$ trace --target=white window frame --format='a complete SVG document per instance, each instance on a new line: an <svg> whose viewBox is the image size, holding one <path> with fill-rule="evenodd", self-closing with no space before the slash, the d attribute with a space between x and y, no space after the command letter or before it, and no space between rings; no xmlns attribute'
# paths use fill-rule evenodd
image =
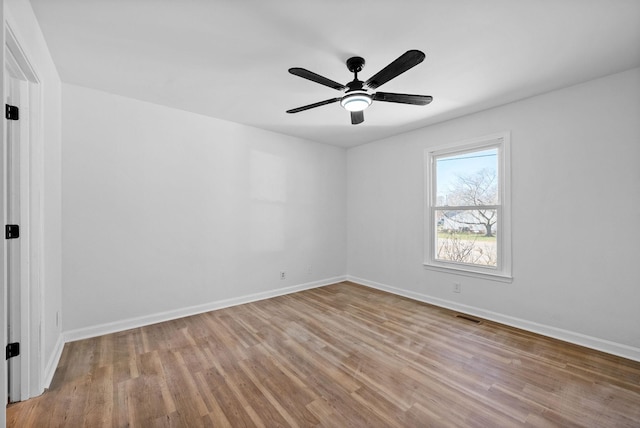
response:
<svg viewBox="0 0 640 428"><path fill-rule="evenodd" d="M469 276L508 282L512 281L511 238L511 194L510 153L510 131L503 132L432 148L425 149L425 248L424 267L428 269ZM498 154L498 203L495 207L498 211L500 229L497 235L497 266L485 266L440 260L436 258L436 241L437 234L435 218L437 206L437 187L435 162L437 158L461 153L484 150L491 148L497 148Z"/></svg>

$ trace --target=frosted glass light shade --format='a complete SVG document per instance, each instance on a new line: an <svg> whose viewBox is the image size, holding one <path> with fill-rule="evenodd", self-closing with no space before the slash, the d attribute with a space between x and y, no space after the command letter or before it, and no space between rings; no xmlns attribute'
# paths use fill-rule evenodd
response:
<svg viewBox="0 0 640 428"><path fill-rule="evenodd" d="M371 104L372 100L371 96L364 92L354 92L347 95L341 99L340 103L342 107L349 111L353 112L362 111L368 107Z"/></svg>

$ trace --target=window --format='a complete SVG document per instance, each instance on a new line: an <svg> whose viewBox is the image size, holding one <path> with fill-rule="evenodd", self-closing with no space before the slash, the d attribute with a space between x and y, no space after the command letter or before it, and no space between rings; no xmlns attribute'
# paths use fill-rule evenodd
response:
<svg viewBox="0 0 640 428"><path fill-rule="evenodd" d="M425 267L475 276L511 280L510 234L510 206L509 133L502 133L435 149L426 149L426 220Z"/></svg>

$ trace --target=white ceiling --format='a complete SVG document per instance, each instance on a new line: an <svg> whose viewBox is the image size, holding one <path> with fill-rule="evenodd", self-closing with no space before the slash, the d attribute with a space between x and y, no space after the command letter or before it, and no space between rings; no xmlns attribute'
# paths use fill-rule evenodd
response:
<svg viewBox="0 0 640 428"><path fill-rule="evenodd" d="M466 114L624 70L640 66L640 0L481 0L269 0L30 0L63 82L75 84L333 145L351 147ZM432 95L435 101L425 107L377 102L365 111L365 123L351 126L349 114L336 103L295 114L285 114L285 110L340 96L340 92L287 73L289 67L302 67L344 84L354 78L343 62L354 54L365 58L367 64L359 76L364 81L410 48L425 51L426 61L379 88L383 91Z"/></svg>

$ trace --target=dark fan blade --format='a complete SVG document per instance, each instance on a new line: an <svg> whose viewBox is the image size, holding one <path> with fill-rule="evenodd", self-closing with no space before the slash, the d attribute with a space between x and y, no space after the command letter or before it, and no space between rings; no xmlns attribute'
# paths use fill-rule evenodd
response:
<svg viewBox="0 0 640 428"><path fill-rule="evenodd" d="M292 109L285 111L288 113L295 113L307 110L313 108L333 103L338 101L342 98L334 98L332 99L326 100L312 104Z"/></svg>
<svg viewBox="0 0 640 428"><path fill-rule="evenodd" d="M351 114L351 121L353 125L355 125L364 122L364 116L363 111L352 111Z"/></svg>
<svg viewBox="0 0 640 428"><path fill-rule="evenodd" d="M339 83L324 77L308 70L301 68L290 68L289 71L292 74L312 81L331 88L342 91L347 89L347 87Z"/></svg>
<svg viewBox="0 0 640 428"><path fill-rule="evenodd" d="M382 85L392 79L422 62L425 58L425 54L418 50L409 50L365 82L366 86L372 89L374 89Z"/></svg>
<svg viewBox="0 0 640 428"><path fill-rule="evenodd" d="M378 101L391 102L418 105L426 105L430 103L434 99L430 96L422 95L405 94L393 93L382 92L378 92L373 95L373 100Z"/></svg>

